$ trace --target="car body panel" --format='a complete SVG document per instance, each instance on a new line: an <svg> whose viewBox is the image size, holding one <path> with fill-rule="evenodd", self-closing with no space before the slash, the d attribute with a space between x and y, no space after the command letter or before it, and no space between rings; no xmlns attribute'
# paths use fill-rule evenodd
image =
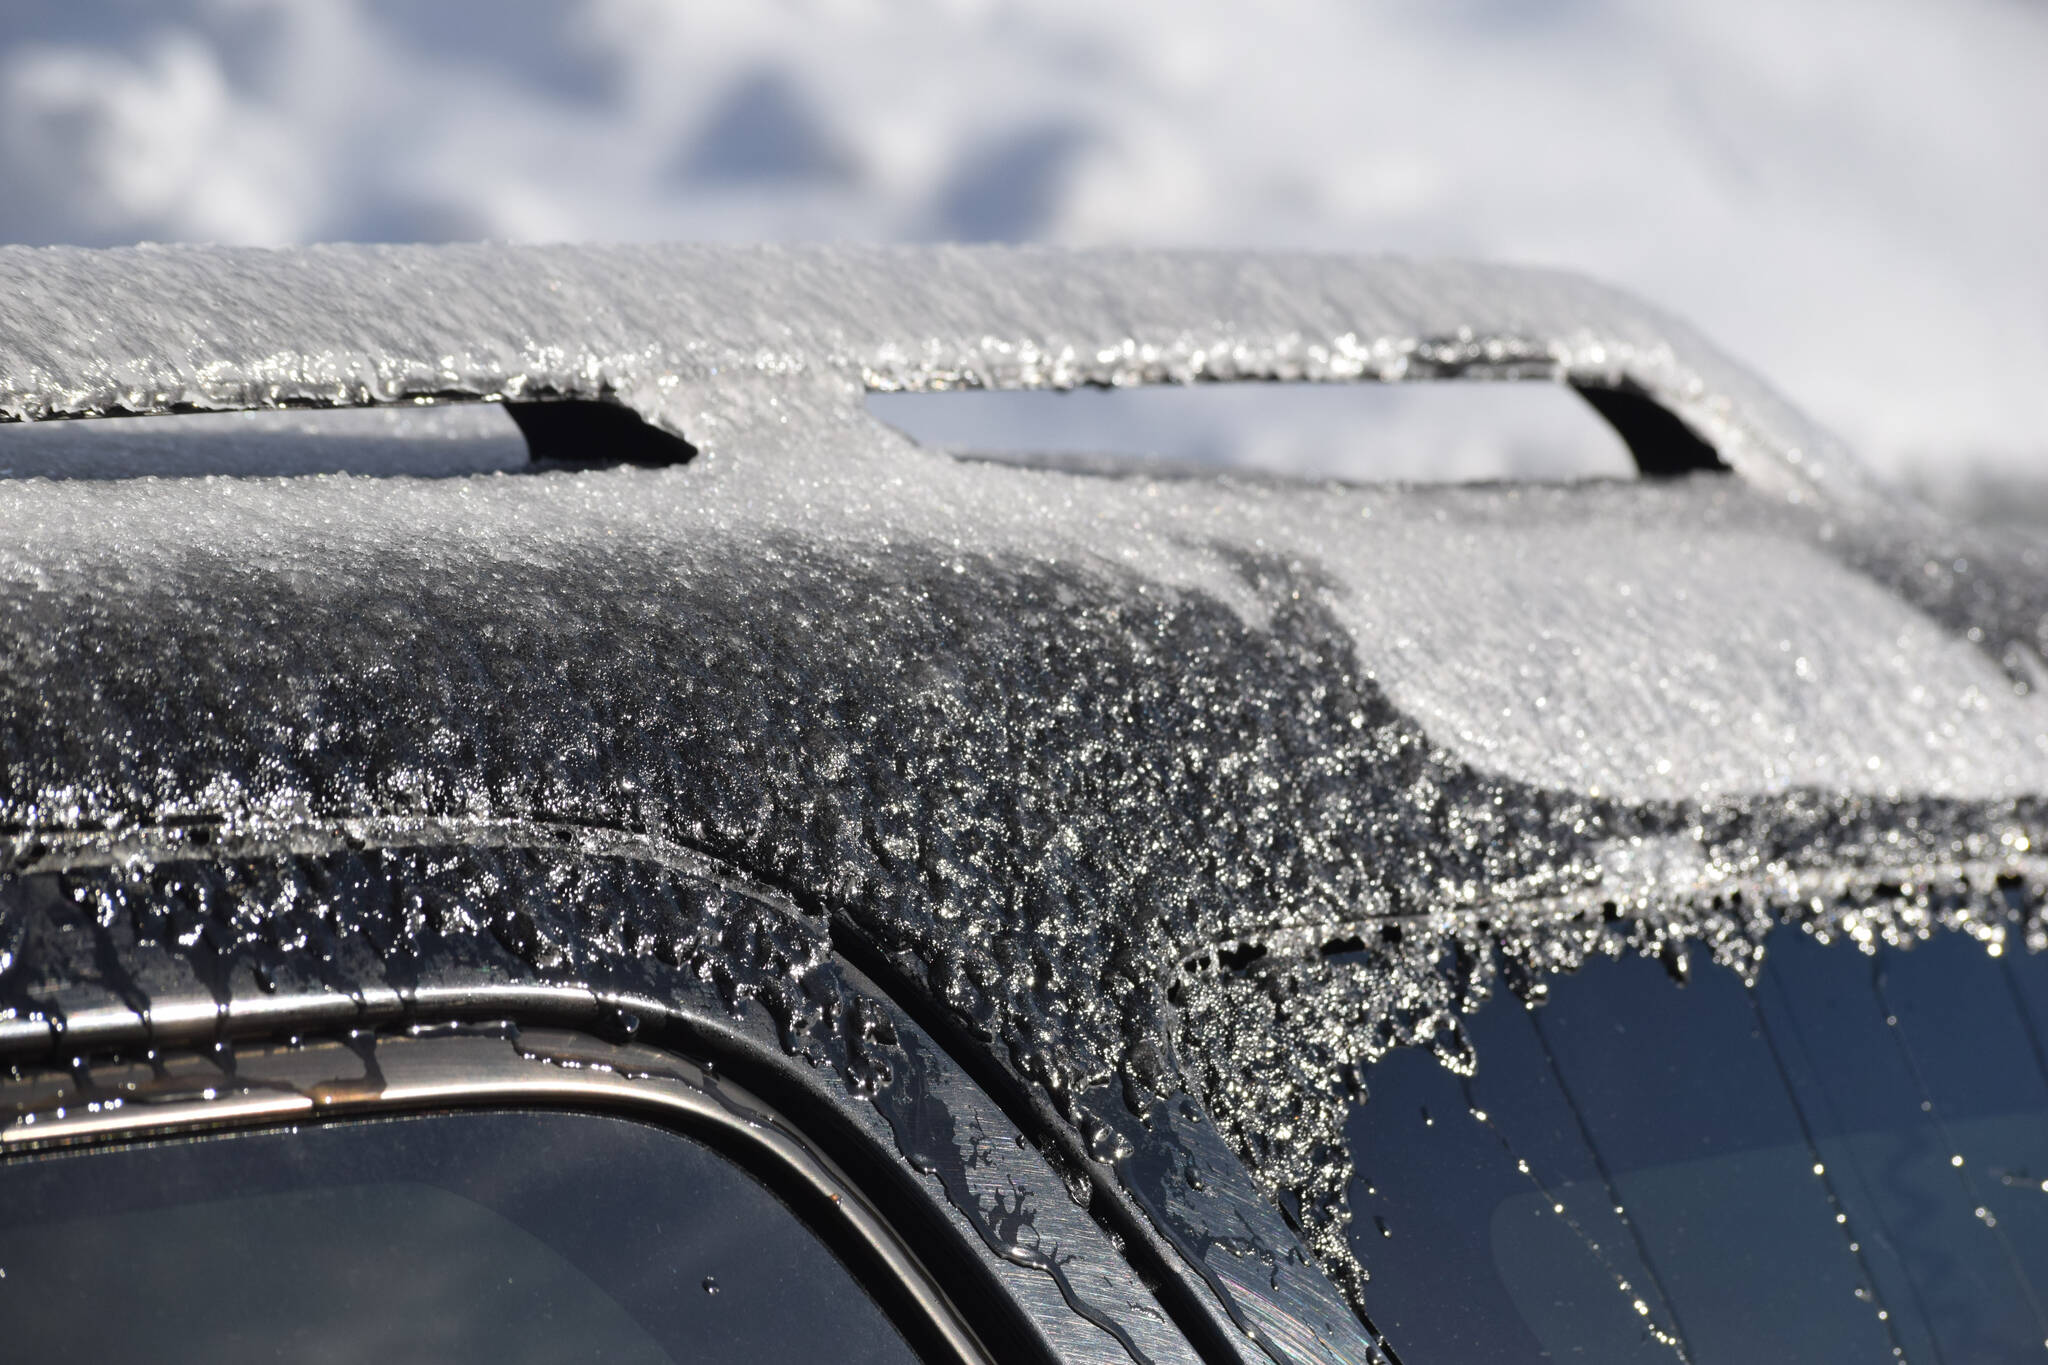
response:
<svg viewBox="0 0 2048 1365"><path fill-rule="evenodd" d="M1697 937L1736 963L1782 918L1911 934L1940 921L1995 935L2031 925L2048 787L2039 569L2026 546L1987 542L1885 499L1783 403L1656 315L1565 277L1400 263L986 252L449 249L1 254L0 267L44 309L12 314L1 352L14 416L488 396L622 400L704 452L686 466L434 481L345 477L16 484L0 490L4 763L4 1032L21 1055L177 1023L187 1034L315 1017L265 1002L319 995L344 1027L374 1000L400 1018L457 1008L468 991L561 991L709 1020L720 1009L840 1077L841 1107L887 1115L915 1037L1072 1178L1064 1201L1026 1161L1034 1209L1089 1212L1164 1283L1161 1302L1204 1354L1371 1358L1370 1291L1343 1242L1345 1076L1398 1042L1457 1049L1457 1020L1500 981L1526 989L1593 952L1658 952ZM913 445L860 410L862 386L1244 378L1415 378L1476 372L1638 388L1692 425L1734 472L1557 489L1296 487L1270 481L1115 478L967 463ZM846 964L908 1021L879 1081ZM1111 1318L1134 1344L1148 1311L1134 1279L1089 1259ZM952 1200L967 1225L1007 1198L992 1184ZM906 1163L934 1155L894 1126Z"/></svg>

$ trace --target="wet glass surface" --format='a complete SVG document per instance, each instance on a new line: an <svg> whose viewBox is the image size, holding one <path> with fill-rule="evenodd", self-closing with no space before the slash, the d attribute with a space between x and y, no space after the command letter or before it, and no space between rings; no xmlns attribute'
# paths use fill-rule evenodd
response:
<svg viewBox="0 0 2048 1365"><path fill-rule="evenodd" d="M1549 1002L1533 1010L1502 994L1469 1021L1478 1070L1462 1078L1422 1049L1394 1052L1368 1072L1369 1101L1353 1110L1346 1132L1357 1164L1350 1242L1370 1272L1366 1305L1409 1365L1470 1360L1689 1361L1693 1362L2006 1361L2048 1357L2048 961L2016 950L1999 957L1959 933L1872 956L1783 929L1773 936L1755 988L1698 955L1685 984L1652 959L1602 960L1552 982Z"/></svg>
<svg viewBox="0 0 2048 1365"><path fill-rule="evenodd" d="M699 1143L669 1131L616 1118L550 1113L469 1113L313 1127L0 1163L0 1355L11 1361L180 1362L540 1362L914 1361L915 1355L833 1254L757 1180Z"/></svg>

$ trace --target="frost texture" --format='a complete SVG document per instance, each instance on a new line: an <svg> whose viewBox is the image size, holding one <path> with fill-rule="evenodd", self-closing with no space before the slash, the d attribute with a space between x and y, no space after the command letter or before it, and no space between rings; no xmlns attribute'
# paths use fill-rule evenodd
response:
<svg viewBox="0 0 2048 1365"><path fill-rule="evenodd" d="M1999 876L2036 877L2048 780L2038 670L2045 594L2026 547L1948 543L1935 524L1882 511L1832 474L1595 487L1410 491L1089 478L961 463L914 448L858 411L858 385L1361 372L1384 364L1572 371L1598 353L1638 377L1680 373L1646 333L1616 362L1581 285L1450 269L1204 258L648 252L50 255L47 344L8 354L16 405L156 407L491 389L627 395L707 451L686 469L426 482L329 478L0 488L17 543L0 549L0 809L19 869L191 858L193 851L407 824L583 830L709 856L835 925L1068 1125L1278 1356L1292 1327L1362 1352L1330 1285L1302 1262L1290 1219L1357 1304L1371 1299L1342 1245L1340 1111L1354 1067L1402 1040L1456 1049L1455 1019L1505 970L1530 988L1593 951L1660 950L1668 935L1699 935L1739 957L1767 918L1812 912L1830 932L1895 899L1991 926ZM62 302L120 259L170 303L97 331ZM562 950L571 976L637 951L601 925ZM172 346L178 309L224 323L226 337ZM1775 422L1697 395L1736 434ZM1440 331L1486 307L1489 328L1449 342ZM1408 343L1360 327L1369 303ZM1584 304L1580 331L1537 327ZM307 280L286 310L281 270Z"/></svg>
<svg viewBox="0 0 2048 1365"><path fill-rule="evenodd" d="M1837 441L1683 325L1582 276L1466 263L1310 256L979 248L437 247L320 246L291 251L177 247L120 249L0 248L0 287L9 301L0 338L0 419L291 405L348 405L441 397L616 397L716 448L717 415L693 410L692 387L716 379L715 407L761 404L759 385L809 376L882 389L963 386L1064 388L1086 383L1540 377L1599 385L1635 384L1700 430L1727 461L1764 486L1796 494L1822 484L1838 502L1869 497L1857 465Z"/></svg>
<svg viewBox="0 0 2048 1365"><path fill-rule="evenodd" d="M352 1027L434 1013L479 987L500 988L491 1008L513 1011L518 987L571 987L567 1009L586 991L613 1001L587 1027L624 1037L671 1012L718 1019L831 1075L882 1116L915 1169L931 1176L992 1254L1053 1282L1068 1311L1109 1336L1096 1341L1082 1324L1050 1332L1090 1360L1115 1340L1135 1362L1189 1359L1146 1293L1092 1229L1075 1235L1082 1215L1036 1157L1011 1152L1000 1115L978 1113L957 1072L937 1060L894 1008L852 984L832 956L826 926L725 875L685 850L595 830L510 823L353 822L334 839L299 829L292 854L263 839L216 839L196 827L182 830L184 849L107 861L106 845L14 850L40 869L0 879L0 1022L44 1021L61 1056L94 1049L92 1016L115 1006L137 1014L158 1038L195 1023L236 1034L262 1029L265 1000L333 1001L313 1019L295 1015L294 1031ZM194 1021L195 988L208 1006Z"/></svg>
<svg viewBox="0 0 2048 1365"><path fill-rule="evenodd" d="M1345 1236L1351 1217L1346 1198L1354 1172L1343 1131L1352 1106L1368 1102L1367 1067L1396 1047L1426 1046L1450 1069L1468 1076L1484 1063L1465 1038L1462 1020L1503 988L1539 1008L1556 973L1573 971L1592 958L1638 955L1660 961L1682 981L1697 943L1713 962L1754 982L1770 931L1790 922L1822 942L1843 942L1873 953L1879 946L1909 947L1938 931L1969 933L1994 953L2048 951L2048 926L2042 915L2048 863L2032 857L1964 866L1935 860L1911 872L1830 872L1729 878L1718 890L1692 898L1601 899L1367 923L1305 942L1228 971L1213 957L1198 961L1179 987L1179 1037L1193 1080L1267 1189L1299 1201L1301 1225L1315 1253L1358 1303L1371 1306L1370 1281Z"/></svg>
<svg viewBox="0 0 2048 1365"><path fill-rule="evenodd" d="M1291 1189L1326 1268L1347 1279L1329 1152L1327 1077L1370 1051L1382 1025L1422 1038L1468 998L1403 1003L1399 993L1439 979L1449 933L1427 917L1607 897L1677 912L1719 888L1854 868L1995 864L2048 832L2033 799L1825 793L1636 802L1540 786L1457 760L1360 668L1358 641L1331 603L1342 586L1276 556L1230 550L1236 600L1115 568L906 544L865 551L756 534L686 533L685 472L545 478L555 497L664 502L675 522L585 516L548 536L475 491L417 485L164 486L132 493L136 512L227 516L248 530L235 557L135 528L155 551L124 565L51 556L12 595L8 812L30 862L81 844L159 858L198 832L214 842L374 820L528 822L631 833L708 854L851 926L1047 1096L1106 1154L1149 1160L1159 1104L1187 1084L1211 1102L1268 1190ZM1178 1028L1171 991L1205 955L1340 940L1390 916L1418 925L1415 967L1345 1005L1359 1026L1318 1089L1292 1068L1270 1072L1279 1094L1218 1085L1328 1013L1287 1014L1254 1046L1196 991ZM415 549L446 516L408 526L403 509L415 501L501 518L490 538ZM319 533L281 513L331 513L355 497L399 514ZM588 927L562 970L636 950L612 930ZM1287 1233L1275 1222L1263 1247L1185 1238L1206 1259L1281 1255ZM1462 970L1477 989L1487 953L1468 944ZM1265 1125L1291 1105L1302 1113L1292 1129ZM1220 1219L1183 1212L1192 1235Z"/></svg>
<svg viewBox="0 0 2048 1365"><path fill-rule="evenodd" d="M107 996L148 1019L159 996L173 998L195 977L219 1009L276 992L413 999L425 992L484 981L574 984L632 996L674 989L677 972L705 984L728 1013L756 1003L774 1023L785 1050L833 1070L858 1092L868 1093L892 1080L880 1043L893 1043L880 1003L862 998L832 969L824 930L691 869L667 866L641 849L608 848L555 831L535 841L531 831L468 829L461 844L422 848L365 845L286 856L230 848L107 865L104 859L51 856L6 886L6 921L15 933L0 993L13 1017L46 1017L63 1026L66 997L96 1005ZM445 838L452 832L414 829L413 837Z"/></svg>

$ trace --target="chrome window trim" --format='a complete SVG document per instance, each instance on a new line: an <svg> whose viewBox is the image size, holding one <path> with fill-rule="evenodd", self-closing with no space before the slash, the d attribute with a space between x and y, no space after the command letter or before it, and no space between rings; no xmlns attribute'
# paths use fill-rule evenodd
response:
<svg viewBox="0 0 2048 1365"><path fill-rule="evenodd" d="M31 1152L106 1147L177 1136L411 1113L539 1107L640 1118L677 1132L706 1135L773 1162L778 1174L810 1197L921 1312L926 1341L940 1345L958 1365L990 1365L994 1358L968 1321L892 1225L828 1155L770 1106L709 1067L678 1054L642 1045L610 1043L580 1032L496 1023L431 1025L382 1036L358 1029L341 1038L160 1053L153 1050L140 1062L122 1060L0 1078L0 1161Z"/></svg>

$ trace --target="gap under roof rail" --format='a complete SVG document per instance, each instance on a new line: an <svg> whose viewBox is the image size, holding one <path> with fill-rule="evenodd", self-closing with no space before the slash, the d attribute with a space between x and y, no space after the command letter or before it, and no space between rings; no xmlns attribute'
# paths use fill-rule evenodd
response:
<svg viewBox="0 0 2048 1365"><path fill-rule="evenodd" d="M808 414L857 411L861 389L1019 388L1247 380L1546 379L1578 386L1612 422L1648 416L1651 440L1674 435L1665 413L1754 486L1795 501L1823 501L1843 510L1884 500L1843 445L1691 329L1619 291L1567 272L1450 261L1320 255L999 247L336 245L281 249L149 245L114 249L0 247L0 421L297 406L346 406L445 401L611 400L708 450L766 401L792 436ZM1624 426L1647 473L1660 461Z"/></svg>

